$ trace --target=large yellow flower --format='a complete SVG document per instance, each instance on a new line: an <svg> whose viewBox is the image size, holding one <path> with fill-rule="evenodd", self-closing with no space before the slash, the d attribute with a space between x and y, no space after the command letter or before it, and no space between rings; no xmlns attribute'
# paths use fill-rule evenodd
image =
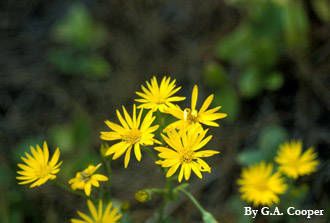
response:
<svg viewBox="0 0 330 223"><path fill-rule="evenodd" d="M239 190L241 194L241 198L246 201L252 203L256 206L261 205L271 205L279 202L279 195L285 193L287 186L284 181L279 172L273 173L273 165L262 162L257 164L244 168L238 181L238 185L240 186Z"/></svg>
<svg viewBox="0 0 330 223"><path fill-rule="evenodd" d="M164 130L167 131L174 128L183 128L188 127L192 125L197 125L201 128L201 124L217 127L220 125L214 121L224 118L228 115L227 114L218 112L220 110L221 106L216 107L211 109L208 109L213 100L214 96L213 94L208 96L204 102L199 110L196 108L198 96L198 89L197 85L195 85L192 92L191 101L191 107L183 110L177 105L169 107L166 111L167 112L179 120L172 123Z"/></svg>
<svg viewBox="0 0 330 223"><path fill-rule="evenodd" d="M74 190L84 190L85 194L90 197L92 186L98 187L100 186L99 181L108 181L108 177L104 175L100 174L95 174L96 170L102 165L100 164L96 165L98 166L90 165L84 170L80 172L77 172L75 177L69 180L69 184L71 184L71 188Z"/></svg>
<svg viewBox="0 0 330 223"><path fill-rule="evenodd" d="M118 110L116 110L117 116L119 120L121 125L119 125L108 120L104 123L113 131L107 132L101 132L100 139L112 141L115 140L121 140L107 149L105 156L113 155L112 159L114 160L119 158L121 156L126 152L124 162L125 169L128 166L130 158L131 151L133 146L136 159L140 162L142 155L140 146L151 145L158 142L154 137L153 132L158 129L158 125L151 126L155 118L152 113L152 111L149 111L142 121L142 117L143 109L140 109L139 113L137 116L136 107L134 104L133 109L133 113L132 117L129 115L124 106L123 107L123 111L125 120Z"/></svg>
<svg viewBox="0 0 330 223"><path fill-rule="evenodd" d="M305 152L302 152L302 141L290 141L292 142L287 142L281 145L276 157L275 156L275 160L279 165L279 170L288 176L295 179L300 176L309 174L316 171L319 162L317 159L317 155L312 147L308 148Z"/></svg>
<svg viewBox="0 0 330 223"><path fill-rule="evenodd" d="M144 85L141 86L142 92L136 92L137 95L141 97L141 98L134 100L141 103L142 104L138 107L141 108L150 109L154 111L158 110L162 112L167 108L170 106L173 106L173 102L181 101L185 99L185 97L174 96L175 93L179 91L182 87L176 87L175 83L176 81L175 79L171 81L171 78L169 77L164 76L160 84L158 84L157 79L155 76L151 78L150 84L147 80L146 83L147 87L143 86Z"/></svg>
<svg viewBox="0 0 330 223"><path fill-rule="evenodd" d="M178 181L181 182L184 176L185 180L189 180L192 171L200 178L202 178L202 172L211 172L211 167L201 158L212 156L220 152L213 150L199 150L202 148L211 140L212 136L208 136L205 138L207 130L203 130L199 128L194 127L183 130L172 130L167 132L167 136L162 135L162 137L169 147L169 148L161 146L154 149L160 152L158 155L162 160L158 160L156 163L162 166L162 167L169 168L167 172L166 177L171 177L177 170L181 165L181 168L178 177Z"/></svg>
<svg viewBox="0 0 330 223"><path fill-rule="evenodd" d="M122 216L117 208L113 208L111 202L109 202L105 208L104 210L103 205L103 204L102 200L99 200L97 209L96 206L91 202L93 201L89 200L88 199L87 204L90 214L90 216L86 214L79 211L77 211L77 213L80 217L82 219L71 219L71 223L118 223Z"/></svg>
<svg viewBox="0 0 330 223"><path fill-rule="evenodd" d="M31 184L30 187L31 188L39 186L45 183L49 180L53 180L56 178L56 174L60 171L60 166L62 162L57 162L59 161L60 151L57 147L50 161L49 158L49 152L48 147L46 141L43 144L43 150L38 144L35 148L31 146L30 147L31 154L25 152L25 157L21 157L25 164L20 163L18 166L21 170L17 171L18 175L20 175L15 178L20 181L19 184Z"/></svg>

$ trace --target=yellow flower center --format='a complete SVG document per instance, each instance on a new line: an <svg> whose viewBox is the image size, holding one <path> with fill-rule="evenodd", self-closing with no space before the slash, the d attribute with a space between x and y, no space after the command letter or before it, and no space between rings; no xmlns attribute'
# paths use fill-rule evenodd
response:
<svg viewBox="0 0 330 223"><path fill-rule="evenodd" d="M134 144L140 141L141 138L141 134L140 130L136 129L131 129L128 133L128 134L122 136L123 141L125 141L131 144Z"/></svg>
<svg viewBox="0 0 330 223"><path fill-rule="evenodd" d="M181 151L181 155L180 159L181 163L191 163L193 161L194 157L194 152L191 150L188 149Z"/></svg>
<svg viewBox="0 0 330 223"><path fill-rule="evenodd" d="M195 123L198 122L198 114L197 110L193 109L195 110L192 110L188 108L184 109L184 120L187 121Z"/></svg>
<svg viewBox="0 0 330 223"><path fill-rule="evenodd" d="M51 172L51 170L52 170L50 166L46 165L43 166L42 165L36 174L39 178L43 178L48 176Z"/></svg>
<svg viewBox="0 0 330 223"><path fill-rule="evenodd" d="M162 104L163 104L167 101L162 97L160 97L156 99L155 103L159 105Z"/></svg>
<svg viewBox="0 0 330 223"><path fill-rule="evenodd" d="M261 181L257 182L256 182L254 187L256 187L254 188L258 191L268 191L269 189L267 182Z"/></svg>
<svg viewBox="0 0 330 223"><path fill-rule="evenodd" d="M91 175L83 171L83 172L80 173L81 179L83 182L87 182L91 179L90 178Z"/></svg>

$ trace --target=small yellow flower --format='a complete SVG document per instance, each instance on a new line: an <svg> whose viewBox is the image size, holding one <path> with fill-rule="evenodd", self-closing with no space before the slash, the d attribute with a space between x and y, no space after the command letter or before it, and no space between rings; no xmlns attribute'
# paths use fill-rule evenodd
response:
<svg viewBox="0 0 330 223"><path fill-rule="evenodd" d="M139 202L143 203L148 201L151 200L151 193L149 191L145 190L140 190L136 192L135 195L135 199Z"/></svg>
<svg viewBox="0 0 330 223"><path fill-rule="evenodd" d="M167 132L167 136L163 135L161 136L170 148L164 147L155 147L155 150L161 152L157 155L164 160L158 160L156 163L162 166L162 167L169 168L167 172L166 177L171 177L177 170L181 165L181 168L178 177L178 181L181 182L184 175L185 180L189 180L192 171L202 180L202 172L211 172L210 166L201 158L208 157L212 156L220 152L213 150L199 150L202 148L211 140L212 136L208 136L205 138L207 131L196 127L183 130L178 131L174 130Z"/></svg>
<svg viewBox="0 0 330 223"><path fill-rule="evenodd" d="M126 152L124 162L125 169L128 166L130 158L131 151L134 147L135 158L140 161L142 157L141 150L140 146L151 145L158 142L154 137L153 132L158 129L158 125L151 126L155 118L152 113L152 111L149 111L142 121L142 117L143 109L140 109L138 116L136 111L137 111L135 104L133 107L133 114L131 117L123 106L123 109L125 120L118 110L116 112L121 125L112 122L107 120L105 123L112 131L108 132L101 132L100 138L103 140L120 140L119 142L109 147L105 154L106 156L113 155L112 159L114 160L119 158L121 156Z"/></svg>
<svg viewBox="0 0 330 223"><path fill-rule="evenodd" d="M241 198L246 201L252 203L256 206L261 205L271 205L279 202L279 195L285 193L287 186L284 181L279 172L273 173L273 164L266 164L265 162L261 162L261 163L253 165L243 169L240 178L237 182L240 187L239 190L241 194Z"/></svg>
<svg viewBox="0 0 330 223"><path fill-rule="evenodd" d="M183 111L178 105L169 107L166 112L170 114L179 120L172 123L164 130L167 131L174 128L179 128L177 129L188 127L192 125L196 125L201 127L201 124L217 127L220 125L214 121L224 118L228 115L225 113L216 112L222 107L220 106L210 109L208 109L213 100L214 96L213 94L208 96L204 102L199 110L196 109L197 100L198 96L198 89L197 85L195 85L192 92L191 103L191 108L185 108Z"/></svg>
<svg viewBox="0 0 330 223"><path fill-rule="evenodd" d="M160 84L158 84L157 79L155 76L151 79L150 84L147 80L146 82L147 88L142 85L141 88L142 88L142 92L136 92L137 95L141 97L141 98L134 100L141 103L142 104L138 107L141 108L150 109L154 111L158 110L162 112L167 108L174 105L173 102L181 101L185 99L185 97L174 96L174 94L178 92L181 88L182 87L176 87L175 83L176 81L175 79L171 81L171 78L169 77L164 76Z"/></svg>
<svg viewBox="0 0 330 223"><path fill-rule="evenodd" d="M71 223L118 223L122 216L117 208L113 208L111 202L109 202L105 208L104 210L103 205L103 204L102 200L99 200L97 208L90 199L89 201L88 199L87 204L90 214L91 215L88 215L79 211L77 211L77 213L80 217L82 219L71 219Z"/></svg>
<svg viewBox="0 0 330 223"><path fill-rule="evenodd" d="M101 174L94 174L101 165L101 164L96 165L98 166L90 165L84 170L80 172L77 172L75 177L69 180L69 184L71 184L71 188L74 190L84 190L85 194L90 197L92 185L93 186L98 187L100 186L99 181L108 181L108 177L105 176Z"/></svg>
<svg viewBox="0 0 330 223"><path fill-rule="evenodd" d="M20 181L19 184L31 184L30 187L31 188L39 186L45 183L49 180L53 180L56 178L56 174L60 171L60 166L63 161L59 162L60 151L57 147L50 161L49 158L49 152L48 147L45 141L43 144L43 150L38 144L35 148L31 146L30 147L31 154L25 152L25 157L21 157L25 164L20 163L18 166L21 170L17 171L18 175L20 175L15 178Z"/></svg>
<svg viewBox="0 0 330 223"><path fill-rule="evenodd" d="M302 152L302 141L290 141L292 142L287 142L281 145L278 152L276 158L275 156L275 160L279 165L279 170L286 175L294 179L298 178L300 176L309 174L316 171L319 162L317 159L317 155L312 147L308 148L305 152Z"/></svg>

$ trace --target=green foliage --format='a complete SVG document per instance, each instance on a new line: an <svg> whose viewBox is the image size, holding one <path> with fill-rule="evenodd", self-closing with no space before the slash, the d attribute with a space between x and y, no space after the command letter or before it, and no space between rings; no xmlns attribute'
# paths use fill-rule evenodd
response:
<svg viewBox="0 0 330 223"><path fill-rule="evenodd" d="M330 12L329 14L330 6L330 2L327 0L314 0L312 1L313 7L317 14L319 18L323 20L325 22L330 22Z"/></svg>
<svg viewBox="0 0 330 223"><path fill-rule="evenodd" d="M67 16L62 19L55 27L53 32L53 36L56 41L61 43L65 43L74 46L78 48L97 48L105 44L106 38L106 33L105 29L101 25L94 22L91 17L87 9L83 5L75 4L68 13Z"/></svg>
<svg viewBox="0 0 330 223"><path fill-rule="evenodd" d="M59 46L55 47L49 51L49 60L56 68L64 74L71 75L81 75L93 79L98 79L107 77L110 71L110 66L103 56L97 51L106 44L107 34L105 27L93 21L87 9L83 5L75 4L65 17L54 26L52 34L53 39Z"/></svg>
<svg viewBox="0 0 330 223"><path fill-rule="evenodd" d="M268 161L272 161L273 157L275 156L279 145L287 139L287 133L285 129L280 126L276 125L272 125L264 127L261 131L254 149L250 148L246 149L238 155L238 162L243 165L249 165L257 163L263 160Z"/></svg>
<svg viewBox="0 0 330 223"><path fill-rule="evenodd" d="M253 97L260 93L260 92L262 88L261 81L262 83L262 77L258 70L251 68L252 69L247 69L243 74L239 80L239 86L240 92L244 98L245 97L251 98Z"/></svg>
<svg viewBox="0 0 330 223"><path fill-rule="evenodd" d="M65 74L73 75L77 76L82 75L89 78L94 79L98 79L107 77L110 70L110 66L106 60L102 57L98 55L92 54L79 54L72 49L67 49L61 48L59 49L54 49L49 52L49 59L56 67L58 69Z"/></svg>
<svg viewBox="0 0 330 223"><path fill-rule="evenodd" d="M213 87L222 86L226 84L228 80L227 79L227 74L224 69L221 65L215 62L208 62L210 63L206 64L204 72L204 78L205 82L208 86Z"/></svg>
<svg viewBox="0 0 330 223"><path fill-rule="evenodd" d="M238 95L234 88L230 85L223 87L216 92L215 97L214 104L221 105L222 107L222 111L228 114L228 117L224 120L227 120L232 121L236 119L239 113L240 109L240 103Z"/></svg>
<svg viewBox="0 0 330 223"><path fill-rule="evenodd" d="M298 1L287 1L283 8L284 34L286 43L289 50L293 51L296 55L300 53L304 53L304 52L308 46L307 35L309 28L309 26L306 14L302 5L302 2Z"/></svg>
<svg viewBox="0 0 330 223"><path fill-rule="evenodd" d="M229 210L233 212L234 213L236 217L236 221L234 222L241 223L250 223L253 221L251 217L247 216L244 216L244 206L246 206L243 201L242 201L238 195L233 195L229 200L228 204Z"/></svg>
<svg viewBox="0 0 330 223"><path fill-rule="evenodd" d="M238 114L240 108L240 104L238 95L236 91L231 83L225 70L221 65L215 62L211 62L206 64L204 72L203 71L204 76L204 80L205 84L215 89L217 89L215 93L215 98L213 103L216 105L222 105L222 111L228 114L228 118L225 118L231 121L235 120Z"/></svg>

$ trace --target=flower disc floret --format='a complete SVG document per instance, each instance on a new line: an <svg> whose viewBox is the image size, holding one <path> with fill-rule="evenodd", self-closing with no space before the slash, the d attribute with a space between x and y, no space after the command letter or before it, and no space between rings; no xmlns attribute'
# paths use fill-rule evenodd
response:
<svg viewBox="0 0 330 223"><path fill-rule="evenodd" d="M112 159L115 160L125 154L124 163L125 168L129 165L131 150L134 149L134 153L137 160L140 161L142 157L141 146L153 145L155 143L159 143L154 137L154 132L158 129L158 125L151 126L155 118L153 115L152 110L148 112L145 117L142 117L143 109L137 109L135 105L133 105L133 113L131 117L123 106L123 116L118 110L116 111L118 119L121 124L117 124L108 120L104 122L112 131L105 131L101 132L100 138L104 140L111 141L119 141L113 145L109 147L105 153L106 157L112 155ZM139 111L137 116L137 110Z"/></svg>
<svg viewBox="0 0 330 223"><path fill-rule="evenodd" d="M179 173L178 177L178 181L181 182L183 177L187 180L189 180L192 171L202 180L202 172L211 172L211 167L201 158L209 157L219 153L218 151L212 150L200 150L211 140L212 136L206 136L207 130L203 130L197 127L190 128L181 130L176 130L174 129L168 132L167 131L167 135L162 135L162 137L166 143L167 143L168 147L160 146L155 148L159 153L158 155L161 159L155 162L165 168L169 168L167 172L166 177L170 177L175 174L179 167L181 167Z"/></svg>
<svg viewBox="0 0 330 223"><path fill-rule="evenodd" d="M221 106L209 109L209 107L213 101L214 95L209 95L203 103L199 110L196 108L198 96L198 89L197 85L195 85L192 92L191 101L191 108L186 108L182 110L178 105L172 106L167 109L166 108L166 112L178 119L178 120L168 125L165 131L169 131L174 128L176 129L187 128L196 125L201 128L203 125L217 127L220 125L216 122L216 120L225 118L228 115L225 113L217 112L220 110Z"/></svg>

